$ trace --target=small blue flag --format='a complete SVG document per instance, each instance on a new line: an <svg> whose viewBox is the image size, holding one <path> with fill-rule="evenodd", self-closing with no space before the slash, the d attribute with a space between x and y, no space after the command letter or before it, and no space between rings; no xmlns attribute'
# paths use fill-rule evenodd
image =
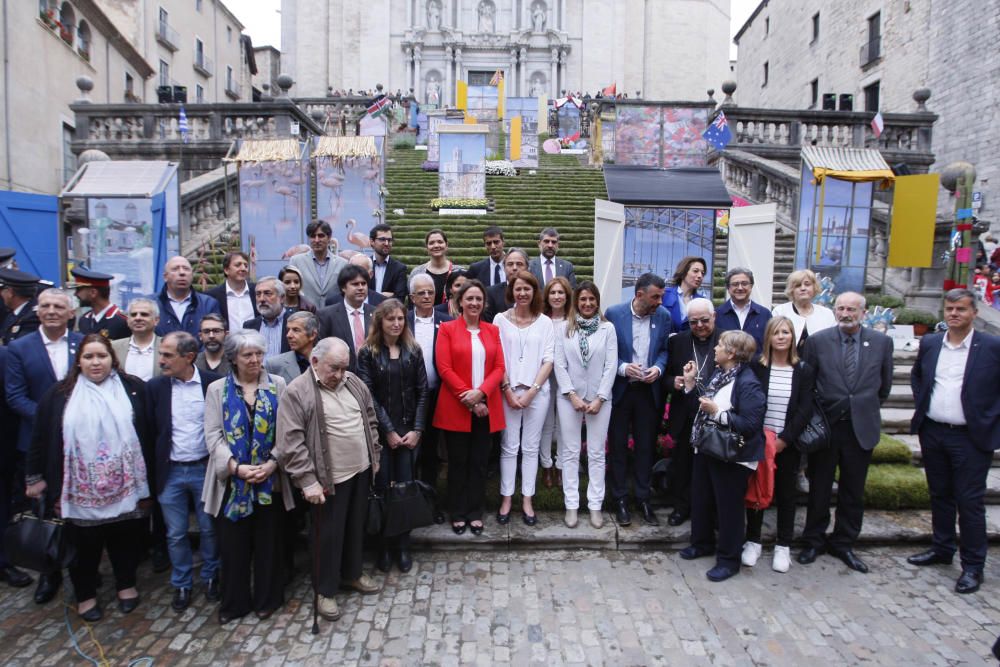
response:
<svg viewBox="0 0 1000 667"><path fill-rule="evenodd" d="M973 217L973 208L963 208L957 210L957 218L961 220L970 219Z"/></svg>
<svg viewBox="0 0 1000 667"><path fill-rule="evenodd" d="M187 143L188 139L189 129L188 122L185 110L182 105L179 112L178 125L178 129L181 135L183 143Z"/></svg>
<svg viewBox="0 0 1000 667"><path fill-rule="evenodd" d="M733 137L726 118L724 112L720 111L715 120L709 126L702 135L705 140L718 150L722 150L731 142Z"/></svg>

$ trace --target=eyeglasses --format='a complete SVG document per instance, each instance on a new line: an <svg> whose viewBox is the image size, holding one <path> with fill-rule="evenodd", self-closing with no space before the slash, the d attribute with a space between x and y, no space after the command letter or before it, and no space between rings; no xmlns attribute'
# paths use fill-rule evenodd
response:
<svg viewBox="0 0 1000 667"><path fill-rule="evenodd" d="M422 291L415 292L414 295L420 297L432 296L436 293L432 290L420 290Z"/></svg>
<svg viewBox="0 0 1000 667"><path fill-rule="evenodd" d="M375 241L382 243L390 244L394 243L394 239L390 237L376 237Z"/></svg>
<svg viewBox="0 0 1000 667"><path fill-rule="evenodd" d="M213 328L209 329L202 329L200 334L207 335L221 335L225 333L225 329L221 328Z"/></svg>
<svg viewBox="0 0 1000 667"><path fill-rule="evenodd" d="M747 281L742 281L738 282L732 282L728 285L731 287L737 287L735 288L744 287L750 287L751 283Z"/></svg>
<svg viewBox="0 0 1000 667"><path fill-rule="evenodd" d="M705 318L693 318L689 319L689 323L693 325L705 325L711 322L710 316Z"/></svg>

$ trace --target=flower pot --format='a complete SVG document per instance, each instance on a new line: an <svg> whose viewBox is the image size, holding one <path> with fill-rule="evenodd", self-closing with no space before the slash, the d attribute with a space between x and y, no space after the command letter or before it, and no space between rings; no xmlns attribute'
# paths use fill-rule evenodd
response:
<svg viewBox="0 0 1000 667"><path fill-rule="evenodd" d="M928 333L930 327L926 324L920 323L915 323L911 326L913 326L914 336L922 336Z"/></svg>

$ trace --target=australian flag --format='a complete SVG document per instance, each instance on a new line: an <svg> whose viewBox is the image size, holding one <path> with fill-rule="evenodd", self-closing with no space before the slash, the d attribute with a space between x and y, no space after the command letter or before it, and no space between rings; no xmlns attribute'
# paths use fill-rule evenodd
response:
<svg viewBox="0 0 1000 667"><path fill-rule="evenodd" d="M731 142L733 137L726 118L724 112L720 111L715 119L702 135L705 140L718 150L722 150Z"/></svg>

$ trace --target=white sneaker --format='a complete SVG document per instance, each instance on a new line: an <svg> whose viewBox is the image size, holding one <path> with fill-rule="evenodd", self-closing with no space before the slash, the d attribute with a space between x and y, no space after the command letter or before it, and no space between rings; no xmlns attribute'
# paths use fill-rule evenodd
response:
<svg viewBox="0 0 1000 667"><path fill-rule="evenodd" d="M743 548L741 561L744 566L753 567L757 562L762 552L762 546L760 543L746 542Z"/></svg>
<svg viewBox="0 0 1000 667"><path fill-rule="evenodd" d="M564 521L566 526L569 528L575 528L578 523L578 509L567 509L566 512Z"/></svg>
<svg viewBox="0 0 1000 667"><path fill-rule="evenodd" d="M787 546L775 546L772 563L772 569L777 572L782 573L788 572L790 565L790 548Z"/></svg>

